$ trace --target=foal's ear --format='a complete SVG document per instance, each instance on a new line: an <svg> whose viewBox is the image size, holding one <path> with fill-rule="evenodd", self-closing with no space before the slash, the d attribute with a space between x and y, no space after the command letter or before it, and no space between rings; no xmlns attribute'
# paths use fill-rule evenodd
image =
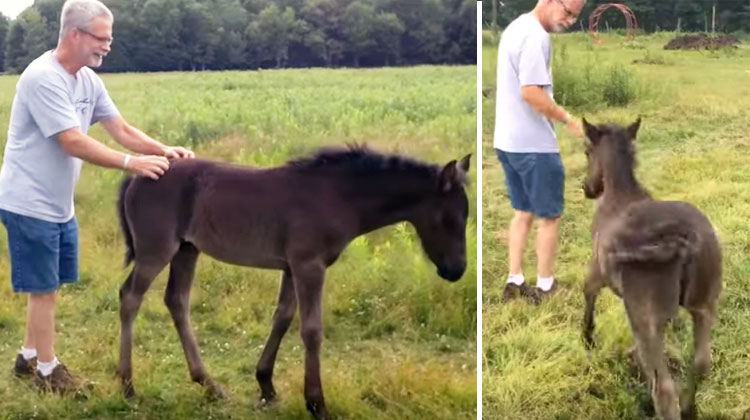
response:
<svg viewBox="0 0 750 420"><path fill-rule="evenodd" d="M631 140L635 140L636 136L637 133L640 126L641 120L640 116L634 123L627 127L627 131L629 135Z"/></svg>
<svg viewBox="0 0 750 420"><path fill-rule="evenodd" d="M459 167L464 173L468 173L470 166L470 162L471 154L468 154L461 159L459 163Z"/></svg>
<svg viewBox="0 0 750 420"><path fill-rule="evenodd" d="M460 179L457 167L457 160L452 160L442 169L439 176L438 187L440 192L447 192L451 190L455 185L460 184Z"/></svg>
<svg viewBox="0 0 750 420"><path fill-rule="evenodd" d="M597 142L601 136L601 132L597 126L589 123L584 117L582 120L584 131L586 135L592 143L597 143Z"/></svg>

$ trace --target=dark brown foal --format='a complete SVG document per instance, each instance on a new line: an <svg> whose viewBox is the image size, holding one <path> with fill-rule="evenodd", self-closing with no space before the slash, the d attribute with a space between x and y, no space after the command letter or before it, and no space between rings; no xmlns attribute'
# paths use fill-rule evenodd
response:
<svg viewBox="0 0 750 420"><path fill-rule="evenodd" d="M406 221L414 225L424 250L443 278L454 282L462 276L466 266L465 231L469 205L464 189L470 156L443 166L430 165L399 156L380 155L360 146L343 150L324 150L314 156L269 169L255 169L197 160L172 161L170 170L158 181L142 178L124 180L121 188L119 204L120 220L128 247L127 262L134 261L134 267L121 290L121 350L118 371L128 397L133 397L132 362L133 323L145 293L156 276L167 265L171 265L165 300L176 326L188 363L191 378L205 387L214 397L224 396L221 388L207 373L190 325L189 299L197 258L201 252L227 263L282 270L279 297L271 332L257 366L256 375L264 404L274 400L276 394L272 381L275 360L282 339L299 307L302 339L305 347L305 398L308 409L317 420L328 418L320 377L319 354L323 337L322 298L325 272L352 239L362 234L390 224Z"/></svg>
<svg viewBox="0 0 750 420"><path fill-rule="evenodd" d="M601 289L606 286L623 299L642 369L650 381L651 393L657 413L666 420L694 419L696 415L695 396L698 384L710 372L710 329L716 317L716 305L721 290L722 260L719 242L711 223L701 212L686 202L654 201L636 179L634 173L635 160L634 143L640 120L625 129L615 125L592 125L583 120L589 142L587 146L588 176L584 184L586 197L598 200L592 228L593 255L585 282L584 340L589 348L593 347L594 309L596 299ZM678 401L678 389L668 369L664 346L664 329L669 320L675 318L680 306L688 310L694 321L694 359L687 386Z"/></svg>

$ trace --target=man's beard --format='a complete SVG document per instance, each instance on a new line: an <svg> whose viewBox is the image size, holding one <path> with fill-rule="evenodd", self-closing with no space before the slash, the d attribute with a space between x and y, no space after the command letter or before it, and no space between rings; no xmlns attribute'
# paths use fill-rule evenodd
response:
<svg viewBox="0 0 750 420"><path fill-rule="evenodd" d="M565 32L568 28L565 24L561 23L556 23L552 25L552 32L559 33Z"/></svg>

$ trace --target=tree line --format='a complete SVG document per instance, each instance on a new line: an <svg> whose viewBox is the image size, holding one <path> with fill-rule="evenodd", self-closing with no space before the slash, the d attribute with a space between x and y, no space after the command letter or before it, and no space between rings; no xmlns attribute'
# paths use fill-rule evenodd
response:
<svg viewBox="0 0 750 420"><path fill-rule="evenodd" d="M636 16L639 28L647 32L662 31L672 31L709 32L713 30L720 32L750 31L750 0L630 0L619 2L630 8ZM483 2L482 18L484 28L492 28L493 16L496 16L497 26L501 28L521 14L532 9L538 0L488 0ZM625 20L620 11L612 8L602 14L598 29L602 31L608 24L610 28L626 28ZM592 11L600 5L612 2L609 0L588 0L581 13L581 22L576 24L576 29L588 30L588 18Z"/></svg>
<svg viewBox="0 0 750 420"><path fill-rule="evenodd" d="M297 67L378 66L428 64L476 64L476 2L472 0L102 0L115 15L112 50L104 61L101 71L167 71ZM0 14L0 71L19 73L34 59L57 44L63 0L35 0L34 4L25 10L14 21Z"/></svg>

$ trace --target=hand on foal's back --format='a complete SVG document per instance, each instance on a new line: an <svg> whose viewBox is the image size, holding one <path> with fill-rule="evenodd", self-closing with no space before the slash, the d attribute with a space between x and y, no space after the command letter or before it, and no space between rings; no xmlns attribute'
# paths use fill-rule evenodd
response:
<svg viewBox="0 0 750 420"><path fill-rule="evenodd" d="M167 158L163 156L147 155L143 156L135 156L130 159L125 169L138 176L146 177L157 180L169 169L169 162Z"/></svg>

